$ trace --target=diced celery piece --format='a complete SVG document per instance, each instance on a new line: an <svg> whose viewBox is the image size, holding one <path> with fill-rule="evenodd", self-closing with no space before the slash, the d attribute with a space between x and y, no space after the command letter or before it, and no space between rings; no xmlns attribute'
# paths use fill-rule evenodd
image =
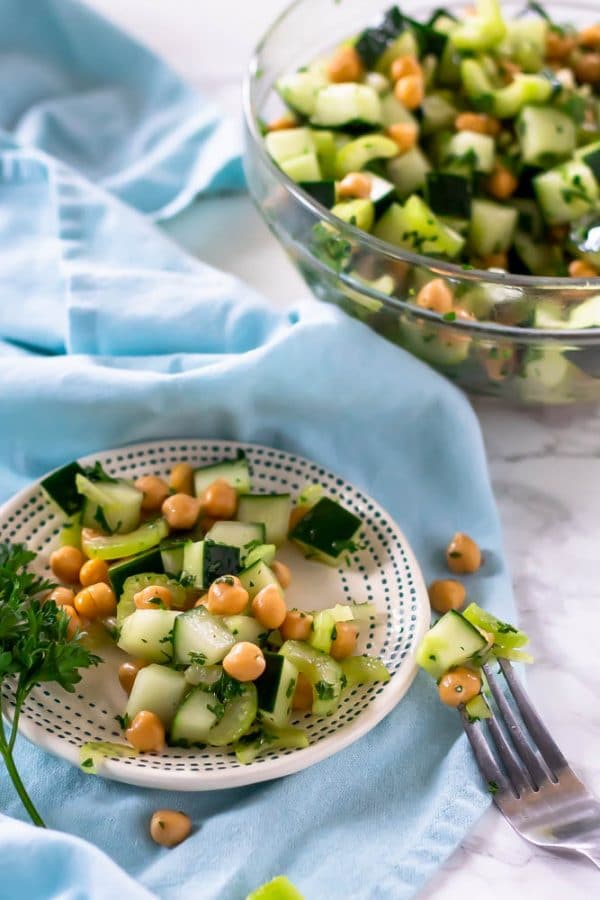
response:
<svg viewBox="0 0 600 900"><path fill-rule="evenodd" d="M385 665L379 658L365 655L348 657L341 662L342 669L347 680L347 686L351 687L357 684L376 683L384 683L389 681L391 677L389 672Z"/></svg>

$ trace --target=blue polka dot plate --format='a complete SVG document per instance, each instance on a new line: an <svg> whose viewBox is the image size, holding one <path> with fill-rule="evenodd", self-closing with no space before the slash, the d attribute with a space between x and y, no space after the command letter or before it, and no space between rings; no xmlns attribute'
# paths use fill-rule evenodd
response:
<svg viewBox="0 0 600 900"><path fill-rule="evenodd" d="M364 629L357 652L380 656L392 674L389 683L357 687L347 693L335 714L323 719L307 714L292 722L305 728L311 745L304 749L269 751L248 765L241 765L226 748L183 749L170 747L164 753L105 759L99 772L104 777L136 785L173 790L200 791L245 785L295 773L343 749L371 730L405 695L416 673L415 650L429 625L429 603L421 572L405 537L388 514L368 496L343 479L302 457L262 446L225 441L177 440L147 443L96 454L83 462L101 461L107 472L132 479L146 473L166 476L175 462L186 461L202 466L245 451L251 466L255 492L289 492L296 497L307 483L319 482L329 494L363 520L359 547L338 570L304 558L295 547L286 544L278 556L292 568L293 580L285 594L289 607L314 610L349 601L374 603L379 616ZM80 746L87 741L123 741L115 716L122 713L126 699L117 679L117 667L125 656L111 643L101 649L103 664L85 674L74 695L50 684L33 690L19 722L22 734L38 746L78 766ZM38 553L39 570L43 572L58 541L61 517L49 506L38 483L22 491L0 510L0 539L24 543ZM6 714L11 717L11 693L7 688L3 701Z"/></svg>

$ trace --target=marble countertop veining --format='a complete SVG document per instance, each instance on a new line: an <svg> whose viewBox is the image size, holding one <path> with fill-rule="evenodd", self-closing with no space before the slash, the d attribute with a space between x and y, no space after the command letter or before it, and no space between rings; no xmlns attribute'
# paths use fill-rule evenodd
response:
<svg viewBox="0 0 600 900"><path fill-rule="evenodd" d="M600 410L553 409L529 411L509 409L491 401L474 401L482 427L514 582L521 623L533 637L536 664L529 673L530 692L562 748L592 790L600 797L600 577ZM90 4L150 46L202 92L233 112L239 109L239 85L251 48L288 0L218 0L180 0L149 3L145 0L86 0ZM600 875L590 864L549 855L526 844L511 829L495 809L491 809L420 895L421 900L452 900L481 893L489 900L534 897L544 900L589 900L600 895ZM306 287L245 196L204 202L191 213L183 213L170 227L171 233L208 262L237 274L280 305L306 295ZM198 228L198 220L210 215L211 230Z"/></svg>

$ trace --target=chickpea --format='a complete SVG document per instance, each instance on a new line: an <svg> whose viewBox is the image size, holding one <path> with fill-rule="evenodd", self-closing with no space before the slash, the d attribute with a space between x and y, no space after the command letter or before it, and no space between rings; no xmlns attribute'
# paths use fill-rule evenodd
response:
<svg viewBox="0 0 600 900"><path fill-rule="evenodd" d="M291 129L297 127L298 123L295 117L290 114L285 114L273 120L267 126L269 132L273 132Z"/></svg>
<svg viewBox="0 0 600 900"><path fill-rule="evenodd" d="M291 533L299 523L310 510L310 507L305 505L298 505L291 510L289 522L289 532Z"/></svg>
<svg viewBox="0 0 600 900"><path fill-rule="evenodd" d="M311 683L307 677L303 673L299 673L297 683L292 702L292 709L302 711L311 711L313 703L313 691Z"/></svg>
<svg viewBox="0 0 600 900"><path fill-rule="evenodd" d="M582 46L592 49L600 46L600 23L598 24L591 25L580 30L578 36L578 43Z"/></svg>
<svg viewBox="0 0 600 900"><path fill-rule="evenodd" d="M103 560L99 559L92 559L85 562L81 568L79 575L79 580L82 586L85 587L102 582L109 583L109 572L107 563Z"/></svg>
<svg viewBox="0 0 600 900"><path fill-rule="evenodd" d="M442 579L431 582L428 590L431 607L437 612L442 614L452 610L458 610L463 606L466 596L466 591L463 585L455 579Z"/></svg>
<svg viewBox="0 0 600 900"><path fill-rule="evenodd" d="M476 113L466 112L458 115L455 120L455 127L457 131L469 131L496 137L501 132L501 124L497 119L484 113Z"/></svg>
<svg viewBox="0 0 600 900"><path fill-rule="evenodd" d="M371 178L366 174L359 172L354 172L346 175L339 183L337 190L338 199L362 198L365 199L370 197L372 182Z"/></svg>
<svg viewBox="0 0 600 900"><path fill-rule="evenodd" d="M597 269L589 263L583 260L578 259L571 262L568 267L569 275L574 278L593 278L598 277L599 273Z"/></svg>
<svg viewBox="0 0 600 900"><path fill-rule="evenodd" d="M239 681L243 682L254 681L264 672L266 665L264 654L258 646L249 642L243 641L236 644L227 654L223 660L223 668L227 674Z"/></svg>
<svg viewBox="0 0 600 900"><path fill-rule="evenodd" d="M63 606L68 605L72 606L75 596L74 591L66 587L59 586L53 589L48 596L47 600L53 600L56 606Z"/></svg>
<svg viewBox="0 0 600 900"><path fill-rule="evenodd" d="M355 651L359 632L357 627L353 622L337 622L335 626L335 637L331 644L330 654L335 660L340 660L352 655Z"/></svg>
<svg viewBox="0 0 600 900"><path fill-rule="evenodd" d="M600 53L594 53L590 52L585 54L575 61L573 68L577 79L580 83L587 84L596 85L600 84Z"/></svg>
<svg viewBox="0 0 600 900"><path fill-rule="evenodd" d="M283 640L295 640L306 641L310 636L312 628L313 616L307 613L297 610L288 611L284 620L280 627L281 636Z"/></svg>
<svg viewBox="0 0 600 900"><path fill-rule="evenodd" d="M118 671L118 676L121 686L125 692L129 695L133 687L136 678L139 671L148 665L148 663L142 660L130 660L121 664Z"/></svg>
<svg viewBox="0 0 600 900"><path fill-rule="evenodd" d="M169 488L177 494L181 493L189 495L194 495L194 471L192 465L182 462L177 464L172 468L169 479Z"/></svg>
<svg viewBox="0 0 600 900"><path fill-rule="evenodd" d="M515 358L514 348L507 344L500 343L496 346L489 349L486 354L485 350L482 354L482 361L488 377L492 382L501 382L507 378L514 370Z"/></svg>
<svg viewBox="0 0 600 900"><path fill-rule="evenodd" d="M151 585L135 593L133 597L134 603L137 609L170 609L173 601L173 593L168 587L155 585Z"/></svg>
<svg viewBox="0 0 600 900"><path fill-rule="evenodd" d="M546 58L550 59L554 61L560 62L566 59L574 48L576 42L574 36L560 34L554 30L549 30L546 37Z"/></svg>
<svg viewBox="0 0 600 900"><path fill-rule="evenodd" d="M252 602L252 613L257 620L266 628L270 630L279 628L283 623L287 614L287 609L283 595L279 587L271 584L263 588L254 598Z"/></svg>
<svg viewBox="0 0 600 900"><path fill-rule="evenodd" d="M480 693L482 684L480 676L474 671L465 667L459 667L446 673L441 679L438 685L439 696L442 702L447 705L455 708L466 703Z"/></svg>
<svg viewBox="0 0 600 900"><path fill-rule="evenodd" d="M156 714L150 711L142 710L135 715L130 725L125 732L125 736L128 742L136 749L141 752L160 751L164 749L165 743L165 730L163 724Z"/></svg>
<svg viewBox="0 0 600 900"><path fill-rule="evenodd" d="M454 298L451 289L442 278L435 278L423 286L418 293L416 298L416 302L418 306L443 314L452 311Z"/></svg>
<svg viewBox="0 0 600 900"><path fill-rule="evenodd" d="M394 96L406 109L411 110L417 109L422 103L424 98L425 90L424 80L422 75L405 75L396 82L394 89Z"/></svg>
<svg viewBox="0 0 600 900"><path fill-rule="evenodd" d="M493 197L503 200L511 196L516 190L518 186L518 178L507 168L500 163L496 163L492 172L487 180L486 186L488 191Z"/></svg>
<svg viewBox="0 0 600 900"><path fill-rule="evenodd" d="M463 533L457 532L453 537L446 550L446 559L448 567L451 571L457 574L474 573L480 568L482 560L480 548L469 536Z"/></svg>
<svg viewBox="0 0 600 900"><path fill-rule="evenodd" d="M390 125L387 130L388 135L397 144L400 153L405 153L412 149L416 144L418 135L418 128L415 123L405 122L401 122Z"/></svg>
<svg viewBox="0 0 600 900"><path fill-rule="evenodd" d="M482 268L490 269L492 268L507 269L508 265L508 257L507 253L502 251L497 253L490 254L481 260L481 264Z"/></svg>
<svg viewBox="0 0 600 900"><path fill-rule="evenodd" d="M53 574L60 580L69 584L74 584L78 582L79 578L79 572L86 560L85 556L78 548L70 546L63 546L52 553L50 557L50 564Z"/></svg>
<svg viewBox="0 0 600 900"><path fill-rule="evenodd" d="M363 68L361 60L357 52L354 47L340 47L335 52L329 62L327 68L328 79L333 83L356 82L361 80L363 73Z"/></svg>
<svg viewBox="0 0 600 900"><path fill-rule="evenodd" d="M75 637L82 624L79 616L73 606L69 605L61 605L61 611L68 617L69 621L67 632L68 639L71 640Z"/></svg>
<svg viewBox="0 0 600 900"><path fill-rule="evenodd" d="M233 518L237 508L238 499L236 490L224 479L218 479L205 490L202 500L203 513L220 520Z"/></svg>
<svg viewBox="0 0 600 900"><path fill-rule="evenodd" d="M178 493L166 498L162 505L162 513L170 527L174 529L181 530L189 529L193 527L197 520L200 512L200 501L196 498L183 493Z"/></svg>
<svg viewBox="0 0 600 900"><path fill-rule="evenodd" d="M206 609L217 616L236 616L245 610L250 598L248 592L240 580L233 575L225 575L212 583L208 590L206 601Z"/></svg>
<svg viewBox="0 0 600 900"><path fill-rule="evenodd" d="M208 594L204 594L198 598L193 604L193 607L196 608L203 606L205 607L207 606Z"/></svg>
<svg viewBox="0 0 600 900"><path fill-rule="evenodd" d="M114 592L110 586L102 582L85 587L75 596L74 605L79 614L91 620L110 616L114 614L116 610L116 597Z"/></svg>
<svg viewBox="0 0 600 900"><path fill-rule="evenodd" d="M158 810L151 816L150 827L150 834L152 839L159 845L170 848L178 845L188 838L192 829L192 823L190 818L183 812L171 810Z"/></svg>
<svg viewBox="0 0 600 900"><path fill-rule="evenodd" d="M151 475L139 477L135 482L135 486L139 491L143 493L142 510L152 512L160 510L163 503L170 493L169 488L165 481L157 476Z"/></svg>
<svg viewBox="0 0 600 900"><path fill-rule="evenodd" d="M271 570L284 590L290 585L292 578L290 568L285 564L280 561L276 560L271 564Z"/></svg>
<svg viewBox="0 0 600 900"><path fill-rule="evenodd" d="M422 77L422 68L420 63L416 57L411 55L406 55L395 59L391 65L390 70L390 75L393 82L397 82L402 78L410 75L414 75Z"/></svg>

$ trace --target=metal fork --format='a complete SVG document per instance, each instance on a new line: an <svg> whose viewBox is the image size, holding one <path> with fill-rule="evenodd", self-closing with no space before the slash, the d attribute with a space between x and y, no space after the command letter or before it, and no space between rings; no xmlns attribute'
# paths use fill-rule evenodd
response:
<svg viewBox="0 0 600 900"><path fill-rule="evenodd" d="M497 711L492 710L492 718L471 722L462 708L463 724L483 777L486 781L496 804L518 834L529 842L552 852L564 851L584 855L600 869L600 805L576 776L537 713L508 661L500 660L499 665L527 731L523 727L488 664L483 667Z"/></svg>

